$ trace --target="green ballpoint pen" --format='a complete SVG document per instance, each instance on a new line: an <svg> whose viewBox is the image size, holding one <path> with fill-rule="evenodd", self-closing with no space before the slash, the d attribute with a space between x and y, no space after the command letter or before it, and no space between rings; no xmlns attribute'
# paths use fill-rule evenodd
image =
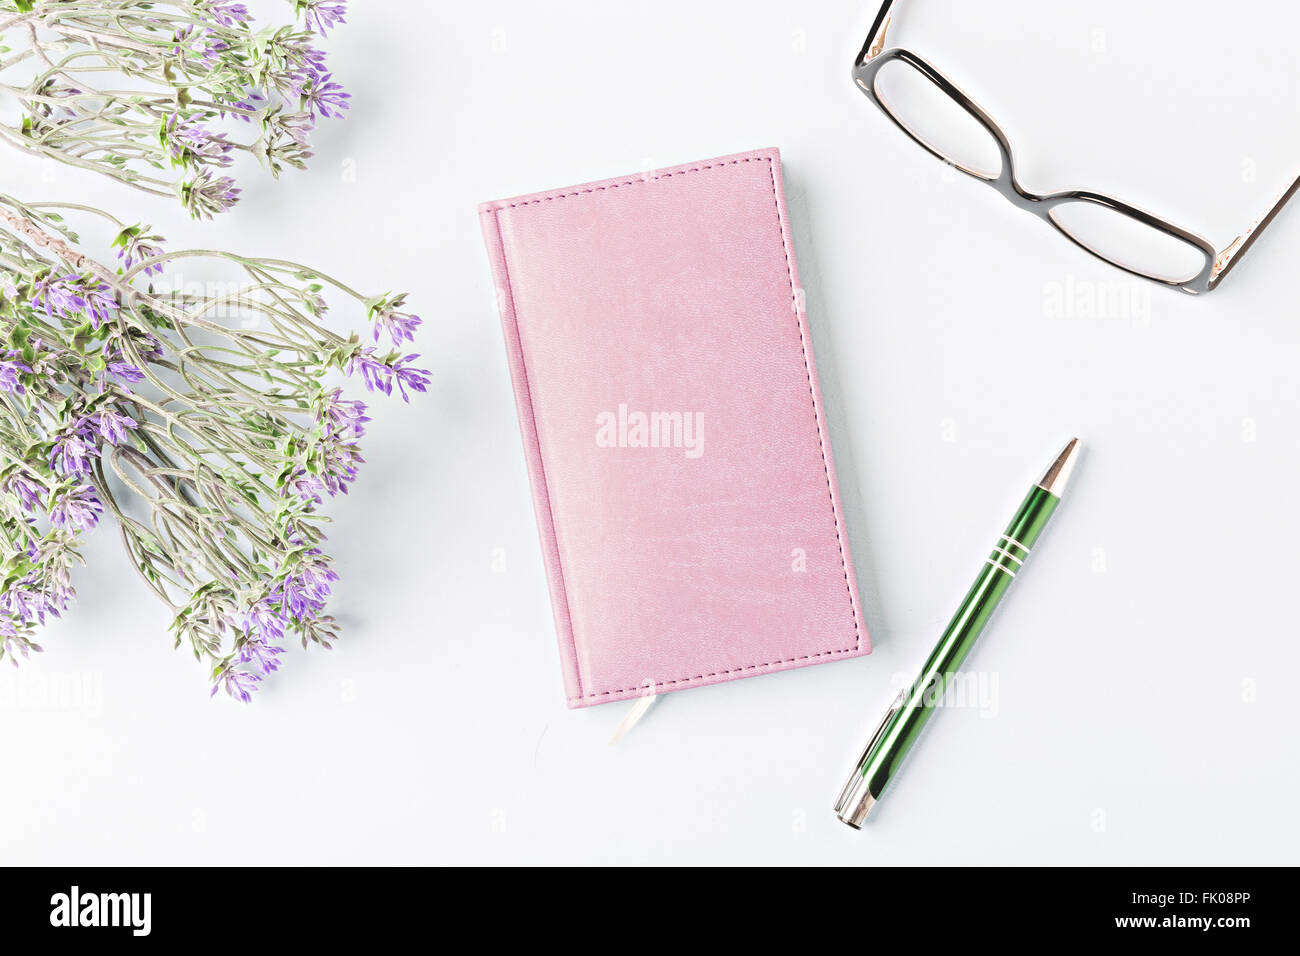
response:
<svg viewBox="0 0 1300 956"><path fill-rule="evenodd" d="M991 554L912 686L900 693L872 737L834 807L839 820L859 829L919 736L935 709L941 705L948 685L959 670L1056 509L1078 459L1081 445L1077 437L1067 445L1038 483L1030 491Z"/></svg>

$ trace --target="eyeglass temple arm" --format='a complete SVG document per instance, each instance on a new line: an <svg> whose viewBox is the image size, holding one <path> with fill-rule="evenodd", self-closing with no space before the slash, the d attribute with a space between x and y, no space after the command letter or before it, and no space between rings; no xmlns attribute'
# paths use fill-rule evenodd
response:
<svg viewBox="0 0 1300 956"><path fill-rule="evenodd" d="M893 8L898 0L885 0L868 35L867 39L856 61L856 66L860 67L878 55L883 50L885 34L889 26Z"/></svg>
<svg viewBox="0 0 1300 956"><path fill-rule="evenodd" d="M1300 191L1300 176L1297 177L1278 199L1268 213L1245 233L1239 237L1220 254L1216 262L1215 272L1209 287L1214 288L1236 265L1264 231L1276 218L1282 210Z"/></svg>

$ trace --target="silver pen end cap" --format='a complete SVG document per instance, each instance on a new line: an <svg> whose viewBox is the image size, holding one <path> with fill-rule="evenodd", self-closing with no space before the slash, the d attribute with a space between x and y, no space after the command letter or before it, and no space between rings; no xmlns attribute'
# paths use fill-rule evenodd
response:
<svg viewBox="0 0 1300 956"><path fill-rule="evenodd" d="M876 801L868 786L867 778L859 770L855 770L843 790L835 807L836 816L842 822L856 829L860 829Z"/></svg>
<svg viewBox="0 0 1300 956"><path fill-rule="evenodd" d="M1058 498L1062 496L1069 482L1078 460L1082 446L1079 438L1074 438L1069 442L1038 483L1039 487Z"/></svg>

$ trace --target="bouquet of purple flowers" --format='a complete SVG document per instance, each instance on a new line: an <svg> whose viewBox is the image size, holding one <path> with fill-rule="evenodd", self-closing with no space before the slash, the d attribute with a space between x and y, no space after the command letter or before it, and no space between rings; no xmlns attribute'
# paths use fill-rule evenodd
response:
<svg viewBox="0 0 1300 956"><path fill-rule="evenodd" d="M255 155L277 176L285 165L302 169L311 155L310 138L318 119L342 116L350 98L332 75L314 39L345 19L343 0L290 0L302 22L258 29L243 3L219 0L0 0L0 92L17 100L20 108L13 122L0 121L0 140L66 164L99 172L148 193L176 196L195 218L209 217L234 205L240 191L226 171L240 152Z"/></svg>
<svg viewBox="0 0 1300 956"><path fill-rule="evenodd" d="M322 503L349 488L363 460L359 444L369 420L365 403L346 397L340 382L352 377L368 391L403 397L426 390L430 378L405 351L420 323L400 295L367 296L319 270L281 260L201 250L167 251L152 229L83 205L27 204L0 193L0 656L15 660L39 649L35 630L70 606L79 539L109 517L116 523L129 558L150 590L174 612L173 636L209 666L214 688L246 702L260 681L277 669L286 639L329 647L337 628L326 607L335 573L324 546ZM224 0L0 0L0 29L22 26L46 71L39 85L26 88L36 113L26 134L32 147L152 190L162 182L131 171L131 159L153 164L165 152L186 169L177 190L195 215L223 207L206 186L216 181L227 199L238 190L208 175L235 146L218 134L201 134L197 119L235 110L259 125L261 156L292 161L273 145L284 131L345 101L295 32L250 33L244 7ZM93 68L138 78L143 74L169 83L169 95L82 94L70 88L79 43L88 45ZM343 4L334 0L293 0L306 22L321 30L342 20ZM200 285L168 281L180 262L232 278ZM369 323L364 332L334 330L326 314L338 302ZM73 220L102 232L101 256L73 230ZM153 144L142 135L146 116L156 125ZM53 47L40 36L45 29L65 38ZM285 113L289 93L304 112Z"/></svg>

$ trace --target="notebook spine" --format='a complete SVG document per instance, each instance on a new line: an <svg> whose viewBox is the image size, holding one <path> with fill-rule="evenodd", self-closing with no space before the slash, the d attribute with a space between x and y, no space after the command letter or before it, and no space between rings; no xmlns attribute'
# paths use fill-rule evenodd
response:
<svg viewBox="0 0 1300 956"><path fill-rule="evenodd" d="M496 301L501 320L539 534L547 577L559 647L566 698L570 707L580 706L583 698L583 688L569 599L560 553L553 507L549 490L534 406L532 401L510 275L500 223L498 204L486 204L480 208L481 224L491 263L496 293Z"/></svg>

